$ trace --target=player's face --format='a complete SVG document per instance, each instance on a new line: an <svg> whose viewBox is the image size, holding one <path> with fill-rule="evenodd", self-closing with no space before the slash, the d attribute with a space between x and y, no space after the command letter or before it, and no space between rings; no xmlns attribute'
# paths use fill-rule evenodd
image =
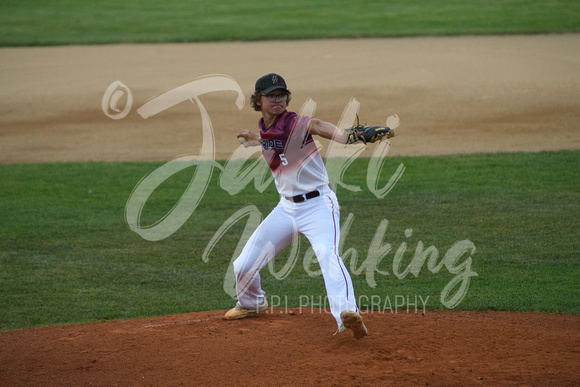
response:
<svg viewBox="0 0 580 387"><path fill-rule="evenodd" d="M282 90L275 90L266 95L262 95L261 100L261 108L263 112L271 114L276 115L282 114L285 110L287 106L287 93Z"/></svg>

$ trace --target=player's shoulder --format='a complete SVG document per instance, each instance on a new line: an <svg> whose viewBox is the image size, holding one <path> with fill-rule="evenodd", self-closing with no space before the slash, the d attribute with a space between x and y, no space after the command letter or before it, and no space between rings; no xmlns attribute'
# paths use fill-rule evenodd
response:
<svg viewBox="0 0 580 387"><path fill-rule="evenodd" d="M285 111L277 118L275 126L282 128L291 128L294 124L296 116L297 116L295 112L287 111Z"/></svg>
<svg viewBox="0 0 580 387"><path fill-rule="evenodd" d="M282 116L285 123L294 126L298 124L300 124L308 122L311 118L311 117L300 115L298 113L291 111L286 111Z"/></svg>
<svg viewBox="0 0 580 387"><path fill-rule="evenodd" d="M284 120L285 121L290 121L294 119L298 116L296 112L286 110L281 116L280 118Z"/></svg>

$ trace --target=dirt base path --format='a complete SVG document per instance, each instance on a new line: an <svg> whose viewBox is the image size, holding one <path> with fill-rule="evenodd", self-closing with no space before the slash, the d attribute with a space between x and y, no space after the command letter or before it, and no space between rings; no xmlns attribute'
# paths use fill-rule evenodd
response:
<svg viewBox="0 0 580 387"><path fill-rule="evenodd" d="M168 160L184 154L198 155L201 151L202 127L198 106L185 102L144 120L137 111L147 100L209 74L224 74L234 79L247 99L258 76L273 71L284 75L293 93L292 110L298 110L309 97L317 103L315 116L336 124L352 97L360 103L360 115L363 122L381 124L393 113L400 117L402 134L393 140L390 155L430 155L462 153L580 149L580 35L553 35L549 36L342 40L325 41L0 49L0 163ZM126 321L39 328L0 333L0 384L5 385L345 385L580 385L580 317L538 314L445 312L365 315L370 336L358 342L346 333L332 337L333 319L325 314L272 310L267 314L235 322L225 322L220 311ZM239 145L234 135L243 128L255 129L258 116L247 104L240 110L235 104L237 93L222 91L200 97L213 125L215 158L227 159ZM101 106L107 87L117 80L128 87L115 104L112 97L106 101L119 112ZM129 114L115 121L104 114L116 115L127 106ZM127 90L131 90L132 106L127 104Z"/></svg>
<svg viewBox="0 0 580 387"><path fill-rule="evenodd" d="M298 110L309 97L317 103L315 116L337 124L351 97L359 101L361 121L383 125L389 115L398 114L402 135L393 144L390 155L429 155L462 153L580 149L580 35L552 35L545 36L377 39L314 41L163 45L21 48L0 48L0 163L18 163L56 161L91 161L170 160L180 155L201 153L202 126L198 107L186 101L145 120L136 111L149 99L210 74L226 74L238 84L247 102L241 110L235 105L237 95L233 92L215 92L200 97L210 116L215 137L216 158L227 159L239 145L234 136L242 129L255 129L259 115L251 109L247 100L257 77L271 71L284 75L293 93L292 110ZM133 102L126 117L114 121L104 114L101 105L106 90L114 81L121 81L131 92ZM121 110L126 106L121 99L117 107Z"/></svg>

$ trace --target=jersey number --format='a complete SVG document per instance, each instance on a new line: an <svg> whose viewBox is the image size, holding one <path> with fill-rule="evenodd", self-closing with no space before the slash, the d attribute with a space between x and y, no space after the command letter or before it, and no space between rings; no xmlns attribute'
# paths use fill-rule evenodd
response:
<svg viewBox="0 0 580 387"><path fill-rule="evenodd" d="M287 159L286 158L284 153L280 153L282 154L279 154L280 159L283 166L287 166L289 164Z"/></svg>

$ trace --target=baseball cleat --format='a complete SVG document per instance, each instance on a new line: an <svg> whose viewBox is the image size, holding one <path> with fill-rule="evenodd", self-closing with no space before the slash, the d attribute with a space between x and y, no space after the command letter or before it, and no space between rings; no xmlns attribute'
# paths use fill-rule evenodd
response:
<svg viewBox="0 0 580 387"><path fill-rule="evenodd" d="M367 335L367 329L365 325L361 316L357 313L351 310L344 310L340 315L343 327L347 329L351 330L353 337L357 339L360 339Z"/></svg>
<svg viewBox="0 0 580 387"><path fill-rule="evenodd" d="M236 305L235 308L230 309L224 316L224 320L235 320L244 318L251 314L256 314L262 312L268 308L268 303L265 298L264 301L261 305L259 305L257 309L250 309L244 308L239 305Z"/></svg>

